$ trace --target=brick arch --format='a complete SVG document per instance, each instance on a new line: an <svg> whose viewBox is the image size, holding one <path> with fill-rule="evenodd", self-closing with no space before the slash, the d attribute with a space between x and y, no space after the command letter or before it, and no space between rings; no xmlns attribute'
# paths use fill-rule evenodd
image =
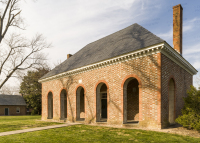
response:
<svg viewBox="0 0 200 143"><path fill-rule="evenodd" d="M75 110L76 116L76 120L79 120L80 118L80 112L78 108L77 110L78 103L77 105L77 101L79 101L77 95L78 93L77 92L81 86L84 90L84 106L85 110L84 108L85 115L86 117L86 108L87 110L86 105L86 89L84 85L82 84L78 84L75 89L75 93L76 97L75 99L76 99L75 103L76 102Z"/></svg>
<svg viewBox="0 0 200 143"><path fill-rule="evenodd" d="M95 87L94 91L95 90L96 93L96 89L99 84L102 83L106 84L107 88L107 93L109 88L109 87L108 83L104 80L100 80L96 83Z"/></svg>
<svg viewBox="0 0 200 143"><path fill-rule="evenodd" d="M121 108L122 114L122 119L123 123L127 123L127 104L125 104L123 103L127 101L127 89L124 89L125 84L129 85L127 84L129 83L125 83L128 81L129 82L128 80L132 78L137 80L138 81L139 95L139 121L143 120L142 119L142 95L141 97L142 93L142 83L140 78L135 74L130 74L132 75L127 75L123 80L121 86L122 95L121 93L122 104ZM126 95L126 100L125 98Z"/></svg>
<svg viewBox="0 0 200 143"><path fill-rule="evenodd" d="M62 90L65 90L68 96L68 90L65 88L61 88L59 92L61 95Z"/></svg>
<svg viewBox="0 0 200 143"><path fill-rule="evenodd" d="M175 122L176 116L176 81L173 75L171 75L168 79L168 120L170 123L170 107L169 107L171 103L170 102L170 81L173 80L174 86L174 93L172 94L174 94L173 98L174 96L173 104L174 108L173 109L173 119Z"/></svg>
<svg viewBox="0 0 200 143"><path fill-rule="evenodd" d="M86 90L84 85L82 84L78 84L75 89L75 94L76 96L76 92L79 87L82 87L84 90L84 94L86 94Z"/></svg>
<svg viewBox="0 0 200 143"><path fill-rule="evenodd" d="M96 83L95 87L94 92L95 90L95 96L96 94L95 98L96 104L95 108L96 108L95 110L96 114L95 112L96 116L96 121L100 121L100 115L99 114L101 113L97 112L97 108L97 107L99 103L97 101L97 89L99 85L99 84L104 83L107 87L107 120L109 120L109 96L110 98L109 91L109 87L108 83L104 80L100 80Z"/></svg>
<svg viewBox="0 0 200 143"><path fill-rule="evenodd" d="M49 90L47 93L47 97L48 99L48 95L51 91L52 95L54 95L52 90Z"/></svg>
<svg viewBox="0 0 200 143"><path fill-rule="evenodd" d="M172 74L168 79L168 86L169 88L169 83L171 79L173 79L175 88L176 91L176 81L174 76Z"/></svg>
<svg viewBox="0 0 200 143"><path fill-rule="evenodd" d="M142 87L142 83L140 78L135 74L130 74L132 75L127 75L123 80L121 85L122 89L124 87L124 83L125 83L127 79L132 78L138 79L137 80L138 82L140 87Z"/></svg>

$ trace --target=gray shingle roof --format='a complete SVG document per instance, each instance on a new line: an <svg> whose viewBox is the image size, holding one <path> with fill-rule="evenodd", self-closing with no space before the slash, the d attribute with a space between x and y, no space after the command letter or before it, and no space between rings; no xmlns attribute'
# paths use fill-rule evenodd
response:
<svg viewBox="0 0 200 143"><path fill-rule="evenodd" d="M26 103L23 97L19 95L0 95L0 105L26 105Z"/></svg>
<svg viewBox="0 0 200 143"><path fill-rule="evenodd" d="M102 61L108 59L124 54L140 49L146 47L163 42L164 42L164 40L158 37L141 26L136 23L126 28L107 36L103 38L93 42L87 45L80 50L71 57L56 67L41 78L42 79L62 73L71 70Z"/></svg>

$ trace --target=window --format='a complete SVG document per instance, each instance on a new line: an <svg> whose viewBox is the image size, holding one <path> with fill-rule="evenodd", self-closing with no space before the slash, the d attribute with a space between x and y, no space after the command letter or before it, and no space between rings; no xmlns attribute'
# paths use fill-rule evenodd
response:
<svg viewBox="0 0 200 143"><path fill-rule="evenodd" d="M16 113L20 113L20 108L18 106L16 109Z"/></svg>

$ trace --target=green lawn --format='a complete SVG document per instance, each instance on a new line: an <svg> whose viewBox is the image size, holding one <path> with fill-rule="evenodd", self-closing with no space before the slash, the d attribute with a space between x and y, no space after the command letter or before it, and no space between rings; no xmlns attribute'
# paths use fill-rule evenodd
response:
<svg viewBox="0 0 200 143"><path fill-rule="evenodd" d="M46 130L31 132L0 137L0 143L25 142L35 142L33 143L39 142L41 143L46 142L51 143L70 142L68 143L75 142L130 142L150 142L169 143L173 142L190 143L200 142L200 138L193 138L191 137L172 134L163 133L159 132L147 131L132 129L123 129L104 127L99 126L81 125L75 125L71 126ZM30 128L45 126L56 124L60 124L53 122L47 122L39 121L42 116L0 116L0 132Z"/></svg>
<svg viewBox="0 0 200 143"><path fill-rule="evenodd" d="M116 143L114 142L144 142L165 143L171 143L175 142L186 143L195 143L200 142L200 138L194 138L186 136L183 136L172 134L163 133L159 132L147 131L131 129L123 129L104 127L97 126L81 125L73 125L75 126L71 126L65 127L52 129L39 131L25 133L21 134L17 134L8 136L4 136L0 137L0 142L3 143L7 143L18 142L23 143L30 142L39 143L37 142L44 143L60 143L65 142L70 143L74 143L79 142L77 143L90 142L97 142L101 143L101 142L105 143L110 142Z"/></svg>
<svg viewBox="0 0 200 143"><path fill-rule="evenodd" d="M41 116L0 116L0 132L4 132L9 131L17 130L30 128L39 127L52 125L59 124L59 123L52 122L48 122L40 121L38 120L41 120Z"/></svg>

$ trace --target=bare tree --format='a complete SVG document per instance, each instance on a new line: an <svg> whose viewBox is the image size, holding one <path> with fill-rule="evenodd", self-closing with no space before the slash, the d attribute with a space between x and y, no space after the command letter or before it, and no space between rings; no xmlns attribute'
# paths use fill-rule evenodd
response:
<svg viewBox="0 0 200 143"><path fill-rule="evenodd" d="M0 89L0 94L13 95L19 95L19 86L15 86L5 85Z"/></svg>
<svg viewBox="0 0 200 143"><path fill-rule="evenodd" d="M3 9L1 7L0 12L0 89L1 89L3 85L7 82L10 77L15 76L21 71L26 70L32 68L36 68L43 65L43 61L45 60L45 56L40 52L43 50L50 47L52 45L47 43L44 38L40 33L35 36L30 40L24 37L20 34L13 33L8 35L8 31L10 27L15 27L20 29L24 29L23 25L23 21L21 17L20 16L21 11L22 11L19 6L21 0L0 0L0 4Z"/></svg>

